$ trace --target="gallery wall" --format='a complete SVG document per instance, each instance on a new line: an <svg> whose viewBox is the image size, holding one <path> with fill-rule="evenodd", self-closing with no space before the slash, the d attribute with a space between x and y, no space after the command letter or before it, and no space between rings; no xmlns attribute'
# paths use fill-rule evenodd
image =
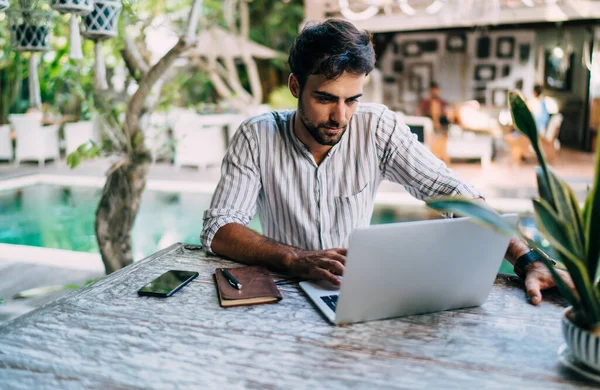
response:
<svg viewBox="0 0 600 390"><path fill-rule="evenodd" d="M584 42L593 35L586 26L558 28L553 25L534 29L480 30L455 30L444 32L416 33L396 33L379 59L378 64L382 74L384 103L394 110L415 115L420 100L428 95L429 82L436 80L439 84L443 98L451 103L477 99L484 107L497 109L506 108L506 94L509 90L520 89L527 99L532 96L533 86L537 83L547 86L546 73L546 56L558 44L571 49L573 60L568 72L568 79L564 89L553 89L549 86L544 90L547 95L555 98L565 119L559 136L564 145L584 150L587 127L587 111L586 106L589 84L589 72L581 61ZM565 35L569 41L569 46L564 38L560 40Z"/></svg>
<svg viewBox="0 0 600 390"><path fill-rule="evenodd" d="M479 32L417 33L397 33L380 61L384 82L384 102L394 109L409 114L414 114L419 101L427 95L430 82L435 80L439 83L444 99L454 102L476 99L481 103L499 106L506 106L506 91L520 86L525 91L529 91L533 88L534 58L533 48L534 40L534 31L504 32L494 31L485 33Z"/></svg>

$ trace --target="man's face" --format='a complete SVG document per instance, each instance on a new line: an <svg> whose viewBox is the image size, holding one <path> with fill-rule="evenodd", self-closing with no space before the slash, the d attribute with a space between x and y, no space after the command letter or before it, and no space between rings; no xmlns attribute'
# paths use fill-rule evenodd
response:
<svg viewBox="0 0 600 390"><path fill-rule="evenodd" d="M430 93L432 98L438 98L440 95L440 91L439 87L435 87L430 89Z"/></svg>
<svg viewBox="0 0 600 390"><path fill-rule="evenodd" d="M362 94L365 74L358 75L346 72L334 80L327 79L321 75L309 75L301 92L298 85L296 91L292 80L290 84L291 93L298 98L298 111L299 117L307 131L318 144L329 146L337 144L343 135L357 106L358 100Z"/></svg>

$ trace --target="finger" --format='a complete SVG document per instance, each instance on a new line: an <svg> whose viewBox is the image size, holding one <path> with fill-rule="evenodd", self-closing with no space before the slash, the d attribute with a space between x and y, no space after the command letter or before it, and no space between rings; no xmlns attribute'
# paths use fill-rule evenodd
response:
<svg viewBox="0 0 600 390"><path fill-rule="evenodd" d="M539 281L534 275L530 275L526 277L525 284L527 295L530 301L533 305L537 305L541 302L542 298L540 290L540 286Z"/></svg>
<svg viewBox="0 0 600 390"><path fill-rule="evenodd" d="M319 267L323 268L323 269L327 270L336 275L343 275L343 273L345 268L343 264L335 260L324 259L319 263Z"/></svg>
<svg viewBox="0 0 600 390"><path fill-rule="evenodd" d="M324 258L337 261L338 262L345 265L346 259L346 257L337 253L338 252L331 251L327 251L322 254L323 258Z"/></svg>
<svg viewBox="0 0 600 390"><path fill-rule="evenodd" d="M347 256L347 249L345 248L333 248L334 252L335 251L339 254L345 256Z"/></svg>
<svg viewBox="0 0 600 390"><path fill-rule="evenodd" d="M314 268L311 273L311 278L318 280L325 280L337 286L341 285L341 282L335 275L328 271L322 268Z"/></svg>

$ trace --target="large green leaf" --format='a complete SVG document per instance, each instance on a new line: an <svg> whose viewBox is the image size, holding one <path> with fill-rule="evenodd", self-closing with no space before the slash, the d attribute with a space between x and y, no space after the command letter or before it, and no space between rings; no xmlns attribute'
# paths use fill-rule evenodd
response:
<svg viewBox="0 0 600 390"><path fill-rule="evenodd" d="M594 324L600 322L600 303L596 296L596 293L584 260L577 258L567 246L569 243L566 237L567 233L572 229L553 211L548 203L541 199L533 199L537 227L550 242L553 247L559 251L559 254L573 281L580 297L581 303L590 322Z"/></svg>
<svg viewBox="0 0 600 390"><path fill-rule="evenodd" d="M495 230L505 234L519 234L518 230L506 220L484 203L482 201L470 198L465 198L457 196L431 198L426 200L428 206L439 211L449 211L464 216L472 217L479 222Z"/></svg>
<svg viewBox="0 0 600 390"><path fill-rule="evenodd" d="M585 258L585 237L581 215L581 211L576 198L570 186L557 176L552 169L548 167L547 172L554 197L554 208L560 217L565 223L571 227L567 233L572 244L574 253L578 258L583 259L587 262L587 258Z"/></svg>
<svg viewBox="0 0 600 390"><path fill-rule="evenodd" d="M494 211L480 201L468 198L464 198L456 196L426 199L427 205L439 211L453 212L461 215L470 217L487 227L492 228L502 233L513 236L519 236L533 249L542 257L544 264L548 267L553 278L562 296L578 311L582 308L578 299L558 274L554 268L552 263L547 259L547 255L541 249L536 242L530 239L519 231Z"/></svg>
<svg viewBox="0 0 600 390"><path fill-rule="evenodd" d="M561 219L559 215L554 212L549 204L542 199L532 199L535 213L534 216L538 229L543 232L546 237L554 248L565 255L570 261L580 263L584 266L583 261L576 255L571 241L569 240L568 235L569 226Z"/></svg>
<svg viewBox="0 0 600 390"><path fill-rule="evenodd" d="M588 263L588 269L594 270L594 282L597 282L600 277L600 189L600 138L599 136L596 151L595 171L594 182L592 188L586 199L584 210L584 223L586 242L586 251Z"/></svg>
<svg viewBox="0 0 600 390"><path fill-rule="evenodd" d="M535 152L542 169L545 171L547 166L543 152L540 147L536 123L520 92L518 91L511 91L509 94L509 101L513 122L517 130L519 131L529 139Z"/></svg>
<svg viewBox="0 0 600 390"><path fill-rule="evenodd" d="M554 197L552 193L552 187L549 182L546 174L541 167L536 167L536 174L538 187L538 191L541 199L543 199L550 204L556 212L556 206L554 202Z"/></svg>

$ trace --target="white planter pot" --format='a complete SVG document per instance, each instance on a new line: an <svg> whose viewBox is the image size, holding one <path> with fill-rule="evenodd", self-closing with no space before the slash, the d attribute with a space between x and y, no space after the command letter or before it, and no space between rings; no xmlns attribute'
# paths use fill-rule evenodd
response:
<svg viewBox="0 0 600 390"><path fill-rule="evenodd" d="M1 11L8 8L10 4L10 1L8 0L0 0L0 11Z"/></svg>
<svg viewBox="0 0 600 390"><path fill-rule="evenodd" d="M5 12L7 13L11 36L11 46L16 51L28 51L33 52L50 50L50 37L52 30L52 20L53 14L47 11L31 10L10 9Z"/></svg>
<svg viewBox="0 0 600 390"><path fill-rule="evenodd" d="M83 18L82 25L82 35L89 39L98 41L99 40L109 39L117 36L118 21L122 6L120 0L95 0L93 6L93 10Z"/></svg>
<svg viewBox="0 0 600 390"><path fill-rule="evenodd" d="M571 307L566 309L562 318L562 329L564 338L566 343L569 348L572 355L576 360L588 367L600 373L600 337L597 336L586 330L581 328L573 323L568 317L567 314L571 311Z"/></svg>

